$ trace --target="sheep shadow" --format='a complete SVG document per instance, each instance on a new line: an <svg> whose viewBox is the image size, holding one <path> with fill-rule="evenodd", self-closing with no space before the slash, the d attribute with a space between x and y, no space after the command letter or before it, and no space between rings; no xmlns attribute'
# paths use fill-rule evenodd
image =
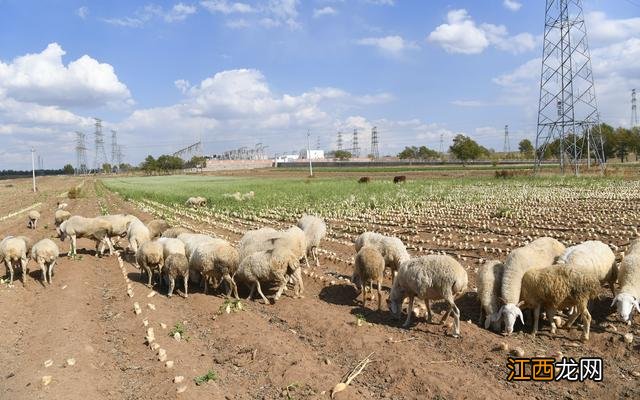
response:
<svg viewBox="0 0 640 400"><path fill-rule="evenodd" d="M331 304L347 306L354 306L362 304L356 299L357 295L357 292L354 286L350 284L343 284L341 285L333 285L322 288L319 294L319 298L324 301Z"/></svg>

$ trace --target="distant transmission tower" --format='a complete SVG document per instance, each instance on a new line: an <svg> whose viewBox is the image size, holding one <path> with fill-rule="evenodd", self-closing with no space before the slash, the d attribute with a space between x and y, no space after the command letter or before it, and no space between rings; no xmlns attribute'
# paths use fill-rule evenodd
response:
<svg viewBox="0 0 640 400"><path fill-rule="evenodd" d="M80 175L87 174L87 148L85 142L85 134L76 130L76 148L75 146L76 154L76 175Z"/></svg>
<svg viewBox="0 0 640 400"><path fill-rule="evenodd" d="M375 159L379 159L379 148L378 150L379 139L378 134L377 127L374 126L371 131L371 153L373 158Z"/></svg>
<svg viewBox="0 0 640 400"><path fill-rule="evenodd" d="M338 133L337 142L337 150L343 150L343 139L342 132L339 131Z"/></svg>
<svg viewBox="0 0 640 400"><path fill-rule="evenodd" d="M119 147L117 141L117 131L115 130L111 130L111 157L112 171L115 167L115 170L117 170L120 163L118 161Z"/></svg>
<svg viewBox="0 0 640 400"><path fill-rule="evenodd" d="M360 155L360 149L358 141L358 132L357 128L354 128L352 142L352 156L357 159Z"/></svg>
<svg viewBox="0 0 640 400"><path fill-rule="evenodd" d="M605 161L592 70L587 34L581 0L546 0L545 24L536 143L536 170L539 170L546 148L552 144L557 145L561 172L565 172L565 155L573 166L574 174L578 175L580 166L583 160L583 151L585 146L588 166L592 152L603 171Z"/></svg>
<svg viewBox="0 0 640 400"><path fill-rule="evenodd" d="M510 154L510 147L509 136L508 125L505 125L504 132L504 139L503 152L508 154L509 152Z"/></svg>
<svg viewBox="0 0 640 400"><path fill-rule="evenodd" d="M443 133L440 134L439 151L441 155L444 155L444 144Z"/></svg>
<svg viewBox="0 0 640 400"><path fill-rule="evenodd" d="M94 168L97 172L101 171L103 164L107 163L107 159L104 146L104 136L102 130L102 122L99 118L95 118L95 133L94 131L95 138L95 159Z"/></svg>
<svg viewBox="0 0 640 400"><path fill-rule="evenodd" d="M633 128L637 126L638 126L637 102L636 97L636 89L632 89L631 96L631 122L630 127Z"/></svg>
<svg viewBox="0 0 640 400"><path fill-rule="evenodd" d="M321 136L317 136L316 141L316 149L320 149L321 148L320 137Z"/></svg>

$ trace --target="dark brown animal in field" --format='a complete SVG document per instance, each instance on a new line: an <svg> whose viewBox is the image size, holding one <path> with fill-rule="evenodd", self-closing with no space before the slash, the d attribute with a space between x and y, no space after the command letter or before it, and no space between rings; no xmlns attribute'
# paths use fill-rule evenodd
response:
<svg viewBox="0 0 640 400"><path fill-rule="evenodd" d="M400 176L395 176L393 180L394 183L397 183L406 182L406 176L402 175Z"/></svg>
<svg viewBox="0 0 640 400"><path fill-rule="evenodd" d="M370 178L365 176L366 177L363 177L359 178L358 183L368 183L370 182Z"/></svg>

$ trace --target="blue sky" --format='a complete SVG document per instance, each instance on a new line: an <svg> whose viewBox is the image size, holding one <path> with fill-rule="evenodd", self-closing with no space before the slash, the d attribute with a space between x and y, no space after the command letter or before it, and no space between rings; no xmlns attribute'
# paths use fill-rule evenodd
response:
<svg viewBox="0 0 640 400"><path fill-rule="evenodd" d="M447 147L455 133L466 133L484 145L501 151L504 125L509 124L513 149L522 137L534 140L544 11L542 1L524 0L450 1L386 0L297 0L112 1L46 1L0 0L0 138L0 168L26 169L30 163L29 146L34 146L49 168L75 161L75 130L84 131L92 141L92 116L102 117L106 133L116 128L128 162L136 164L146 156L172 152L202 137L208 154L263 142L271 153L289 151L305 146L307 128L326 150L334 148L338 129L350 140L354 127L359 129L361 147L367 152L371 126L379 127L381 154L395 154L406 145L425 145L438 150L441 134ZM640 86L640 0L584 1L599 102L603 121L616 125L629 125L631 88ZM90 142L89 163L94 159Z"/></svg>

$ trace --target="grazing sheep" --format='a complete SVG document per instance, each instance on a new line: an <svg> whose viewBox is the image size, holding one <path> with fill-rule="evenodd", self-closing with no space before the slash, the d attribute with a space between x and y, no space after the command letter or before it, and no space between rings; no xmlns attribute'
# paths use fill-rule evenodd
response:
<svg viewBox="0 0 640 400"><path fill-rule="evenodd" d="M185 246L185 254L189 260L195 248L201 243L214 241L218 240L208 235L192 233L179 234L177 238L183 242Z"/></svg>
<svg viewBox="0 0 640 400"><path fill-rule="evenodd" d="M601 284L608 283L615 298L615 283L617 279L617 269L615 261L615 255L609 246L600 241L586 241L582 243L568 248L559 258L556 263L570 265L575 267L582 272L590 274L598 279Z"/></svg>
<svg viewBox="0 0 640 400"><path fill-rule="evenodd" d="M272 249L273 247L273 243L279 236L279 232L273 228L266 227L256 230L246 231L238 243L238 249L240 260L242 260L246 257L256 252Z"/></svg>
<svg viewBox="0 0 640 400"><path fill-rule="evenodd" d="M4 239L0 244L0 252L10 275L9 285L12 285L14 277L14 267L20 266L22 273L23 286L26 286L26 277L28 274L28 255L32 245L32 240L24 236L11 237L11 236Z"/></svg>
<svg viewBox="0 0 640 400"><path fill-rule="evenodd" d="M30 210L28 214L28 222L27 227L31 229L36 229L37 227L37 223L40 218L40 213L36 210Z"/></svg>
<svg viewBox="0 0 640 400"><path fill-rule="evenodd" d="M147 224L147 228L149 229L151 236L152 239L154 239L161 236L166 230L170 228L169 224L164 220L160 219L154 219Z"/></svg>
<svg viewBox="0 0 640 400"><path fill-rule="evenodd" d="M71 217L71 213L63 209L59 209L55 211L54 218L54 223L56 227L60 226L61 223L67 220Z"/></svg>
<svg viewBox="0 0 640 400"><path fill-rule="evenodd" d="M546 311L547 318L551 323L551 333L555 334L557 329L554 319L557 310L567 307L576 307L577 311L569 319L566 324L567 328L571 326L578 316L582 314L583 328L582 340L589 340L591 316L587 308L589 300L598 296L599 280L591 274L586 274L578 267L571 266L561 267L553 265L542 269L532 268L525 273L522 279L522 302L518 305L525 304L534 310L534 323L532 333L534 337L538 330L538 324L541 308Z"/></svg>
<svg viewBox="0 0 640 400"><path fill-rule="evenodd" d="M373 232L364 232L355 240L355 248L357 253L364 245L376 248L382 255L385 260L385 267L390 269L392 273L392 283L395 276L396 272L401 264L409 260L410 256L401 240L395 237L385 236L381 234Z"/></svg>
<svg viewBox="0 0 640 400"><path fill-rule="evenodd" d="M58 201L57 204L57 210L65 210L68 206L68 204L67 203Z"/></svg>
<svg viewBox="0 0 640 400"><path fill-rule="evenodd" d="M107 221L101 218L87 218L80 216L72 216L61 224L57 229L57 234L61 241L65 240L68 235L71 239L71 243L68 255L77 255L77 238L87 238L96 241L96 256L103 254L105 243L109 248L109 254L112 255L114 250L108 233L112 231L112 225Z"/></svg>
<svg viewBox="0 0 640 400"><path fill-rule="evenodd" d="M398 183L402 183L406 182L406 176L402 175L400 176L395 176L393 180L393 181L396 185Z"/></svg>
<svg viewBox="0 0 640 400"><path fill-rule="evenodd" d="M127 233L128 242L132 252L136 254L138 249L142 244L151 240L151 234L148 228L140 221L134 221L130 223Z"/></svg>
<svg viewBox="0 0 640 400"><path fill-rule="evenodd" d="M371 293L373 293L373 282L377 282L378 311L381 311L382 297L381 287L384 274L384 259L378 250L372 247L364 246L357 252L355 259L352 280L358 291L362 293L362 302L363 308L366 307L366 285L369 281L369 288Z"/></svg>
<svg viewBox="0 0 640 400"><path fill-rule="evenodd" d="M193 207L193 208L202 207L206 206L207 202L206 198L199 196L195 197L190 197L186 200L185 205Z"/></svg>
<svg viewBox="0 0 640 400"><path fill-rule="evenodd" d="M172 297L175 286L175 279L178 277L182 277L184 282L184 297L187 298L188 296L189 262L184 254L172 254L165 258L164 266L162 270L165 277L168 279L169 283L168 297Z"/></svg>
<svg viewBox="0 0 640 400"><path fill-rule="evenodd" d="M453 312L454 322L454 337L460 337L460 312L454 301L465 292L468 282L468 277L466 271L454 258L444 255L428 255L411 259L401 264L391 290L389 301L389 306L392 313L399 317L401 311L403 300L409 296L409 306L407 312L407 318L403 326L408 327L411 321L414 302L416 296L424 300L428 310L427 321L431 322L433 313L430 308L429 300L442 298L448 303L449 309L440 322L445 322L451 312Z"/></svg>
<svg viewBox="0 0 640 400"><path fill-rule="evenodd" d="M148 281L147 286L152 287L153 273L161 271L164 264L163 249L162 244L155 241L148 241L141 245L136 253L136 266L147 273L148 277Z"/></svg>
<svg viewBox="0 0 640 400"><path fill-rule="evenodd" d="M358 183L369 183L371 179L369 177L363 176L365 177L360 177L358 181Z"/></svg>
<svg viewBox="0 0 640 400"><path fill-rule="evenodd" d="M31 258L40 266L42 273L42 279L44 283L47 283L47 276L48 278L48 282L51 286L53 272L59 253L59 248L52 240L44 238L36 243L31 250Z"/></svg>
<svg viewBox="0 0 640 400"><path fill-rule="evenodd" d="M174 227L166 230L162 233L161 237L174 238L178 238L178 236L184 233L190 234L194 232L193 231L187 228L181 227Z"/></svg>
<svg viewBox="0 0 640 400"><path fill-rule="evenodd" d="M326 235L326 225L323 219L315 216L308 215L304 215L297 221L297 226L304 231L306 239L307 256L312 255L318 268L320 266L317 254L317 249L321 241Z"/></svg>
<svg viewBox="0 0 640 400"><path fill-rule="evenodd" d="M635 239L631 244L620 265L619 274L619 288L618 293L613 300L611 306L617 305L617 310L622 319L629 324L631 324L632 316L632 312L634 308L640 313L640 306L639 302L640 296L640 239Z"/></svg>
<svg viewBox="0 0 640 400"><path fill-rule="evenodd" d="M175 238L160 238L155 241L163 245L163 253L165 260L169 255L176 254L186 255L186 251L184 242L179 239Z"/></svg>
<svg viewBox="0 0 640 400"><path fill-rule="evenodd" d="M111 226L109 233L109 238L126 237L129 225L134 221L140 221L136 216L129 214L116 214L114 215L106 215L95 217L101 220L108 222Z"/></svg>
<svg viewBox="0 0 640 400"><path fill-rule="evenodd" d="M288 280L286 274L299 269L299 257L286 247L277 247L270 250L256 252L244 258L240 264L237 271L236 276L238 280L248 283L251 287L247 300L251 299L256 288L259 294L262 298L265 305L270 303L262 291L260 282L272 282L276 284L278 289L274 297L274 302L278 300L286 286Z"/></svg>
<svg viewBox="0 0 640 400"><path fill-rule="evenodd" d="M203 277L206 294L209 279L213 282L214 287L218 287L223 279L228 286L227 298L233 292L235 298L238 299L237 287L233 278L238 268L239 260L238 251L227 241L220 239L213 239L201 242L194 248L189 258L189 268L197 272Z"/></svg>
<svg viewBox="0 0 640 400"><path fill-rule="evenodd" d="M517 318L524 324L522 312L518 305L520 298L520 294L522 278L529 269L536 268L544 268L553 264L556 258L563 254L565 250L565 246L555 239L548 237L543 237L533 241L526 246L513 250L506 259L501 286L501 297L500 299L503 304L498 311L491 315L491 323L503 320L507 334L511 334Z"/></svg>
<svg viewBox="0 0 640 400"><path fill-rule="evenodd" d="M490 325L492 330L496 331L500 331L500 321L495 321L491 324L491 315L495 313L498 309L499 303L499 299L501 292L501 287L504 269L504 264L497 260L493 260L486 263L479 268L477 277L478 295L480 303L480 315L479 324L484 326L485 329L489 329Z"/></svg>

